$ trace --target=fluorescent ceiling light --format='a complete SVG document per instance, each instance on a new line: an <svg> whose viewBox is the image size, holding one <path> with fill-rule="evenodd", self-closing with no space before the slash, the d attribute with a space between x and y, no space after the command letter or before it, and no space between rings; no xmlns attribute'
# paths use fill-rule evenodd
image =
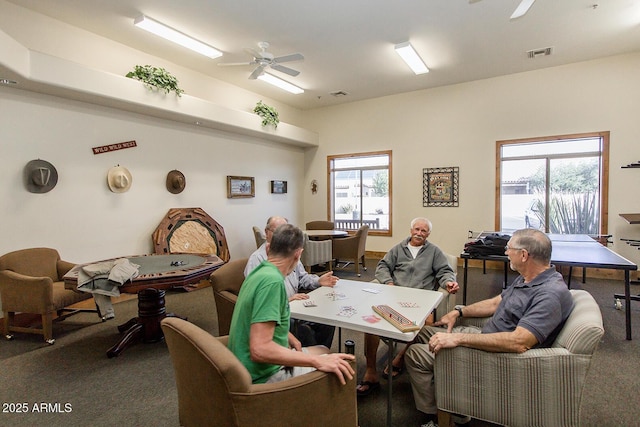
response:
<svg viewBox="0 0 640 427"><path fill-rule="evenodd" d="M430 71L425 64L409 42L406 42L395 45L395 49L398 54L407 64L413 71L416 75L421 74L427 73Z"/></svg>
<svg viewBox="0 0 640 427"><path fill-rule="evenodd" d="M275 76L268 73L264 73L258 77L258 79L264 81L280 88L294 94L300 94L304 92L304 90L298 87Z"/></svg>
<svg viewBox="0 0 640 427"><path fill-rule="evenodd" d="M173 42L211 58L217 58L222 56L222 52L208 45L190 37L182 33L143 15L142 15L134 20L134 25Z"/></svg>
<svg viewBox="0 0 640 427"><path fill-rule="evenodd" d="M527 12L533 4L535 0L523 0L519 5L511 16L510 19L515 19L520 17L527 13Z"/></svg>

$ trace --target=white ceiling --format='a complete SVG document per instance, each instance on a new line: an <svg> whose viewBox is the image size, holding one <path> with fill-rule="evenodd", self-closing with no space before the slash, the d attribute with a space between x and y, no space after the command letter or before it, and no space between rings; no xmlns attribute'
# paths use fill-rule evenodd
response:
<svg viewBox="0 0 640 427"><path fill-rule="evenodd" d="M520 0L369 0L32 0L8 0L11 2L235 85L301 109L308 109L533 70L619 54L640 51L640 0L537 0L525 16L515 20L508 20ZM297 77L272 72L306 90L303 95L291 95L258 80L248 80L252 66L218 67L217 62L243 62L252 59L242 50L247 47L257 49L258 41L269 41L270 51L277 56L300 52L306 60L285 64L300 71ZM224 51L223 57L213 60L188 51L133 26L133 20L142 13ZM410 40L432 72L415 76L395 53L393 45ZM553 46L553 55L529 59L526 51ZM330 92L346 91L348 96L334 97Z"/></svg>

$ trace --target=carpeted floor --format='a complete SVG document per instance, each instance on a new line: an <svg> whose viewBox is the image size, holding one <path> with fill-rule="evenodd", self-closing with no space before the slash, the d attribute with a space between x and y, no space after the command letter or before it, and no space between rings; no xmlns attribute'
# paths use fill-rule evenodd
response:
<svg viewBox="0 0 640 427"><path fill-rule="evenodd" d="M55 346L48 346L38 337L18 333L13 341L0 340L0 400L3 405L0 415L0 426L173 426L178 426L177 399L170 358L165 343L137 344L124 351L118 358L108 359L105 351L120 338L116 326L137 314L137 300L116 304L116 319L102 324L94 314L79 314L54 325ZM613 293L622 291L622 282L588 279L585 285L574 279L574 287L586 289L594 295L602 311L606 332L603 340L594 357L583 397L581 426L640 426L640 407L636 404L639 380L636 371L640 365L640 305L633 303L633 341L624 340L624 310L614 310ZM192 322L217 336L217 316L212 292L209 287L192 292L168 293L166 297L167 310L188 317ZM407 374L403 373L393 384L393 426L420 426L422 415L415 409ZM386 381L382 380L382 390L358 401L359 422L362 427L384 426L386 419ZM494 295L500 291L502 271L490 271L483 275L481 269L470 269L468 303ZM344 330L341 339L353 339L356 343L359 379L364 371L362 334ZM368 260L369 270L356 279L352 266L335 272L341 277L368 281L372 278L376 260ZM386 347L382 344L378 352L380 368L386 361ZM474 419L471 427L492 425ZM337 350L338 336L336 332L333 349ZM16 413L16 408L26 408L26 412Z"/></svg>

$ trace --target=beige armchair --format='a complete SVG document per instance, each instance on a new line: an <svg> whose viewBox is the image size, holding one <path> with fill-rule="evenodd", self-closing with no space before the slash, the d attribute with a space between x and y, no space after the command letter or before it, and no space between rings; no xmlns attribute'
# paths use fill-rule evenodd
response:
<svg viewBox="0 0 640 427"><path fill-rule="evenodd" d="M305 224L306 230L334 230L335 226L333 221L315 220L317 221L310 221ZM319 241L326 240L331 240L331 236L314 236L313 240Z"/></svg>
<svg viewBox="0 0 640 427"><path fill-rule="evenodd" d="M327 268L330 272L333 258L332 251L332 240L324 240L318 241L310 240L308 235L305 232L304 237L304 249L301 256L301 261L307 271L310 272L313 265L328 264Z"/></svg>
<svg viewBox="0 0 640 427"><path fill-rule="evenodd" d="M281 382L270 384L252 384L250 374L227 347L227 337L214 337L197 326L178 318L165 318L162 322L162 327L172 360L175 374L178 396L179 424L184 427L217 426L315 426L322 427L330 425L357 426L357 415L355 377L343 387L335 375L316 371ZM308 403L311 396L314 404Z"/></svg>
<svg viewBox="0 0 640 427"><path fill-rule="evenodd" d="M258 227L254 226L252 227L256 244L257 249L258 248L263 245L266 241L266 237L262 230Z"/></svg>
<svg viewBox="0 0 640 427"><path fill-rule="evenodd" d="M575 306L552 347L529 350L521 354L507 353L493 353L462 347L441 350L436 357L434 369L438 409L451 413L464 414L475 418L503 425L518 426L579 426L581 399L592 357L604 333L601 313L597 303L588 292L581 290L571 290ZM442 413L438 424L444 427L448 425L446 413ZM461 321L477 323L478 319L466 319Z"/></svg>
<svg viewBox="0 0 640 427"><path fill-rule="evenodd" d="M96 310L72 309L65 308L80 301L92 298L92 294L65 289L62 278L75 264L61 260L57 250L48 248L32 248L11 252L0 257L0 298L4 315L4 322L3 333L8 340L14 338L9 332L16 332L42 334L46 343L54 344L52 324L54 317L54 312L59 317L55 320L61 320L80 311L89 311L96 312ZM36 313L41 315L42 321L42 329L22 327L15 324L15 313ZM69 312L63 316L62 312Z"/></svg>
<svg viewBox="0 0 640 427"><path fill-rule="evenodd" d="M333 230L334 228L334 222L330 221L326 221L318 220L316 221L311 221L306 223L306 230Z"/></svg>
<svg viewBox="0 0 640 427"><path fill-rule="evenodd" d="M244 270L248 261L247 257L230 261L213 272L210 277L210 281L212 286L217 311L218 319L219 335L227 335L229 332L230 325L233 312L241 286L244 281Z"/></svg>
<svg viewBox="0 0 640 427"><path fill-rule="evenodd" d="M453 310L456 304L457 294L451 294L445 289L439 287L438 290L439 292L443 293L443 298L441 302L438 306L435 311L435 320L437 320L442 316L448 312ZM458 260L457 256L446 253L444 254L447 258L449 265L457 275L457 268Z"/></svg>
<svg viewBox="0 0 640 427"><path fill-rule="evenodd" d="M366 270L365 257L365 249L369 226L363 225L356 231L355 235L343 238L337 238L332 240L333 244L333 257L336 261L336 268L340 260L348 260L353 262L355 266L355 270L358 277L360 277L360 264L362 264L363 269ZM343 268L350 264L352 262L347 262L343 267Z"/></svg>

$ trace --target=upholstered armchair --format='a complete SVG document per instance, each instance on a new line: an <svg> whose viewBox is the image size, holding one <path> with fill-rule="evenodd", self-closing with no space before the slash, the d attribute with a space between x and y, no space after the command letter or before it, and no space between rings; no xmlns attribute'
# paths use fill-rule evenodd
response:
<svg viewBox="0 0 640 427"><path fill-rule="evenodd" d="M439 292L443 293L443 298L441 302L435 311L435 320L438 320L441 316L454 309L456 302L457 294L451 294L445 289L439 287L438 290ZM457 275L457 270L458 260L457 256L446 253L444 253L450 266Z"/></svg>
<svg viewBox="0 0 640 427"><path fill-rule="evenodd" d="M52 323L55 315L59 316L56 320L61 320L80 311L96 311L94 310L79 310L65 308L71 305L84 300L92 298L92 294L65 289L62 278L75 264L62 261L57 250L48 248L32 248L11 252L0 257L0 298L2 305L4 320L3 333L7 339L13 339L11 332L16 332L42 334L46 343L54 344ZM42 323L42 329L21 327L15 324L15 313L36 313L41 315ZM61 317L64 311L70 312Z"/></svg>
<svg viewBox="0 0 640 427"><path fill-rule="evenodd" d="M579 426L581 401L586 378L593 355L604 333L601 313L597 303L588 292L581 290L571 290L575 306L559 335L551 348L531 349L521 354L507 353L493 353L462 347L441 350L435 358L435 377L437 405L441 411L466 415L493 423L512 426ZM447 426L447 413L440 413L439 426ZM479 325L478 319L462 318L458 320Z"/></svg>
<svg viewBox="0 0 640 427"><path fill-rule="evenodd" d="M334 222L330 221L326 221L318 220L316 221L311 221L306 223L306 230L333 230L334 228Z"/></svg>
<svg viewBox="0 0 640 427"><path fill-rule="evenodd" d="M266 237L262 230L258 227L254 226L252 227L256 244L257 249L258 248L263 244L266 242Z"/></svg>
<svg viewBox="0 0 640 427"><path fill-rule="evenodd" d="M357 426L357 415L355 378L342 385L333 373L313 372L280 382L269 384L252 384L250 374L227 347L227 337L214 337L197 326L178 318L165 318L162 322L162 327L172 360L176 379L178 397L179 423L183 427L216 426L315 426L322 427L330 425Z"/></svg>
<svg viewBox="0 0 640 427"><path fill-rule="evenodd" d="M232 260L216 270L211 274L210 278L217 310L218 320L219 335L227 335L229 332L230 325L233 312L241 286L244 280L244 270L248 261L247 257L242 259Z"/></svg>
<svg viewBox="0 0 640 427"><path fill-rule="evenodd" d="M318 241L310 240L308 235L305 232L304 237L304 249L301 256L301 261L307 271L310 272L313 265L326 264L328 265L327 269L331 270L332 261L333 257L332 252L332 240L322 240Z"/></svg>
<svg viewBox="0 0 640 427"><path fill-rule="evenodd" d="M369 225L363 225L356 231L355 235L342 238L336 238L332 240L333 246L333 257L336 261L336 267L341 259L351 261L354 263L357 276L360 277L360 264L362 264L363 269L366 270L365 257L365 249L366 241L369 229ZM347 262L343 267L347 266L351 262Z"/></svg>

